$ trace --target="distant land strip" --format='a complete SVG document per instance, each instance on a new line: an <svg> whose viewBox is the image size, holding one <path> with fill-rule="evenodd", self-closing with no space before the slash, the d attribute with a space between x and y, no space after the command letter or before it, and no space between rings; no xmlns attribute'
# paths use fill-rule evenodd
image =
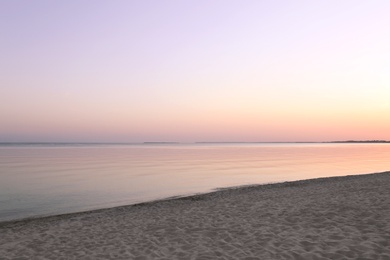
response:
<svg viewBox="0 0 390 260"><path fill-rule="evenodd" d="M170 141L166 142L162 141L163 142L143 142L143 144L180 144L180 142L168 142Z"/></svg>
<svg viewBox="0 0 390 260"><path fill-rule="evenodd" d="M332 141L327 143L390 143L390 141L382 140L348 140L346 141Z"/></svg>

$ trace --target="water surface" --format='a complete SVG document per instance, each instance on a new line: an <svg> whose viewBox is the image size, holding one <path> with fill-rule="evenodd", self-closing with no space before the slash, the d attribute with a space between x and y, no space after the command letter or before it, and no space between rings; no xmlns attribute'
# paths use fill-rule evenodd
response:
<svg viewBox="0 0 390 260"><path fill-rule="evenodd" d="M200 192L207 192L217 188L251 184L257 184L333 176L378 172L390 170L390 144L167 144L119 145L63 145L0 145L0 221L36 216L82 211L141 202L178 195L187 195Z"/></svg>

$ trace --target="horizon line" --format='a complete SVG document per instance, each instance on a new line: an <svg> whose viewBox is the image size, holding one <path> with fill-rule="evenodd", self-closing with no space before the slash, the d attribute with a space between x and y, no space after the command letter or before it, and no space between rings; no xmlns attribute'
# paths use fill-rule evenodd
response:
<svg viewBox="0 0 390 260"><path fill-rule="evenodd" d="M35 145L44 144L48 145L49 144L53 145L58 144L77 144L84 145L91 144L89 145L110 144L124 145L129 144L189 144L254 144L271 143L269 144L276 143L390 143L390 140L336 140L332 141L201 141L189 142L167 141L155 141L133 142L85 142L63 141L52 141L54 142L46 141L30 141L24 142L22 141L0 142L0 145Z"/></svg>

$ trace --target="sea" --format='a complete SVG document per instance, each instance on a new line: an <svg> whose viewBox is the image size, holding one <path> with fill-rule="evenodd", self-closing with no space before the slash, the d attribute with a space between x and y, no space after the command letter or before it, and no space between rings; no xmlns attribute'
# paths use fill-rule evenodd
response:
<svg viewBox="0 0 390 260"><path fill-rule="evenodd" d="M390 144L382 143L200 143L191 144L169 143L120 144L46 144L0 144L0 221L5 221L85 211L139 203L172 197L211 192L217 189L246 185L263 184L325 177L351 175L390 171Z"/></svg>

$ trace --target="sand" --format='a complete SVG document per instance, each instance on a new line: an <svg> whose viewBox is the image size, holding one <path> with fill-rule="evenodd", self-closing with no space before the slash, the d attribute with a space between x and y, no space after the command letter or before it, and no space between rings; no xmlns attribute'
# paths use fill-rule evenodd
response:
<svg viewBox="0 0 390 260"><path fill-rule="evenodd" d="M390 172L374 174L309 180L229 189L201 195L81 213L4 223L0 223L0 259L390 259Z"/></svg>

